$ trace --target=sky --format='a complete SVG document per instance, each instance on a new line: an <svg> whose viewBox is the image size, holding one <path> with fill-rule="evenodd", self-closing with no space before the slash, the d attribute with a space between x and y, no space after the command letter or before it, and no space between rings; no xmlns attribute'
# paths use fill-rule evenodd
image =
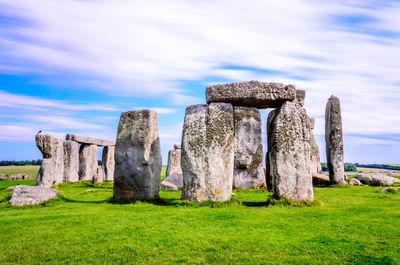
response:
<svg viewBox="0 0 400 265"><path fill-rule="evenodd" d="M180 141L185 109L188 105L205 103L205 87L215 83L252 80L293 84L299 89L306 90L306 109L309 116L316 118L315 136L320 149L321 160L325 162L324 119L326 102L332 93L340 98L342 111L345 161L365 163L400 163L400 1L320 0L241 1L225 0L159 0L136 1L126 0L103 1L93 0L0 0L0 160L23 160L40 159L41 155L35 144L34 136L40 129L61 138L68 132L115 140L121 111L148 108L157 110L163 163L167 164L167 151ZM262 110L263 123L263 140L266 144L265 121L270 110Z"/></svg>

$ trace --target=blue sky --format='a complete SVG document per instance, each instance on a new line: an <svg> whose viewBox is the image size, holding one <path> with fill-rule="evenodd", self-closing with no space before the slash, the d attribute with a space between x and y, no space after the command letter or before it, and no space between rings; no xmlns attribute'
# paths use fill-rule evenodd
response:
<svg viewBox="0 0 400 265"><path fill-rule="evenodd" d="M255 80L293 84L307 93L305 106L309 115L316 118L315 134L324 161L324 118L325 104L332 93L341 99L345 142L345 160L350 162L381 163L400 163L400 1L306 1L294 0L272 1L124 1L20 0L0 0L0 160L21 160L42 158L34 143L34 136L39 129L63 138L65 133L77 133L115 140L117 125L121 111L142 108L157 109L164 165L167 160L167 150L180 141L184 112L187 105L205 103L205 88L207 84L232 81ZM264 122L269 110L262 110Z"/></svg>

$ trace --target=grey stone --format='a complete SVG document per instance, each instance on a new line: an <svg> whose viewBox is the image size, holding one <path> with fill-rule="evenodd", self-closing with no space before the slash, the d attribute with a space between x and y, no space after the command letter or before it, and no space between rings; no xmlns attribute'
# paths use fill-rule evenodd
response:
<svg viewBox="0 0 400 265"><path fill-rule="evenodd" d="M60 193L56 190L55 190L42 186L35 186L19 185L14 188L11 199L9 201L12 205L16 205L19 206L37 204L44 202L53 198L57 196Z"/></svg>
<svg viewBox="0 0 400 265"><path fill-rule="evenodd" d="M118 199L122 198L135 199L154 199L159 197L162 161L161 156L157 117L156 111L144 109L145 110L138 110L126 111L122 113L120 118L115 149L114 195Z"/></svg>
<svg viewBox="0 0 400 265"><path fill-rule="evenodd" d="M43 160L36 179L36 185L38 185L50 188L52 185L61 183L63 182L64 168L63 147L63 143L61 139L53 137L49 134L39 131L35 137L36 141L36 144L43 156Z"/></svg>
<svg viewBox="0 0 400 265"><path fill-rule="evenodd" d="M115 145L115 141L103 139L96 138L74 134L66 134L66 140L69 141L73 141L77 142L81 144L95 145L100 146L113 146Z"/></svg>
<svg viewBox="0 0 400 265"><path fill-rule="evenodd" d="M165 178L162 182L161 184L161 188L168 189L175 189L173 190L181 189L183 186L183 178L182 174L178 173L173 173Z"/></svg>
<svg viewBox="0 0 400 265"><path fill-rule="evenodd" d="M103 148L102 159L102 166L104 173L104 180L111 181L112 181L114 176L115 160L114 156L115 152L115 147L113 146L106 146Z"/></svg>
<svg viewBox="0 0 400 265"><path fill-rule="evenodd" d="M81 144L79 152L79 180L85 181L89 180L91 181L96 174L98 166L97 155L97 146L92 144L93 145L85 144Z"/></svg>
<svg viewBox="0 0 400 265"><path fill-rule="evenodd" d="M166 175L167 177L175 173L182 174L181 163L181 149L173 149L168 152L168 162L166 170Z"/></svg>
<svg viewBox="0 0 400 265"><path fill-rule="evenodd" d="M313 184L314 185L326 185L326 186L330 184L330 180L328 175L327 177L326 175L314 172L312 172Z"/></svg>
<svg viewBox="0 0 400 265"><path fill-rule="evenodd" d="M250 189L264 187L265 185L265 173L262 164L263 160L262 139L262 130L261 128L262 124L260 112L256 108L242 107L234 107L235 144L234 169L233 188L238 189Z"/></svg>
<svg viewBox="0 0 400 265"><path fill-rule="evenodd" d="M295 200L313 200L312 176L310 166L310 137L306 111L297 104L292 102L286 102L279 108L269 113L268 120L268 147L270 176L272 176L272 190L276 198L289 198Z"/></svg>
<svg viewBox="0 0 400 265"><path fill-rule="evenodd" d="M311 130L310 128L310 150L311 158L310 156L311 166L311 172L314 173L321 173L322 169L320 158L319 148L315 139L312 128Z"/></svg>
<svg viewBox="0 0 400 265"><path fill-rule="evenodd" d="M326 106L325 119L325 140L326 144L327 164L328 169L331 183L336 184L343 182L344 178L344 159L343 142L342 123L340 102L338 98L332 95L329 99Z"/></svg>
<svg viewBox="0 0 400 265"><path fill-rule="evenodd" d="M388 187L381 189L381 192L385 192L391 190L399 191L400 189L400 187Z"/></svg>
<svg viewBox="0 0 400 265"><path fill-rule="evenodd" d="M372 186L382 186L391 185L395 183L400 183L400 179L399 179L392 177L386 176L388 175L384 175L377 173L358 173L355 178L361 181L366 180L370 182Z"/></svg>
<svg viewBox="0 0 400 265"><path fill-rule="evenodd" d="M296 96L296 90L294 85L285 85L278 83L268 83L256 81L247 81L243 82L239 82L218 84L207 86L206 91L206 99L208 104L212 102L225 102L233 104L235 106L242 106L262 108L275 108L281 106L286 101L293 101Z"/></svg>
<svg viewBox="0 0 400 265"><path fill-rule="evenodd" d="M296 96L295 101L300 107L304 107L306 93L305 90L298 90L297 88L296 92Z"/></svg>
<svg viewBox="0 0 400 265"><path fill-rule="evenodd" d="M174 144L174 149L181 149L181 144Z"/></svg>
<svg viewBox="0 0 400 265"><path fill-rule="evenodd" d="M66 182L74 182L79 181L79 145L77 142L71 141L66 141L63 143L64 157L64 175L63 180Z"/></svg>
<svg viewBox="0 0 400 265"><path fill-rule="evenodd" d="M353 179L348 179L347 182L348 184L353 185L364 185L356 178L351 178Z"/></svg>
<svg viewBox="0 0 400 265"><path fill-rule="evenodd" d="M92 179L92 183L95 184L102 183L104 180L105 179L104 172L102 167L98 167L96 171L96 173L93 177Z"/></svg>
<svg viewBox="0 0 400 265"><path fill-rule="evenodd" d="M185 118L183 127L182 142L182 152L181 163L183 174L183 184L182 199L192 201L228 201L231 197L232 191L234 156L234 133L233 108L231 104L223 103L212 103L209 105L193 105L186 108Z"/></svg>

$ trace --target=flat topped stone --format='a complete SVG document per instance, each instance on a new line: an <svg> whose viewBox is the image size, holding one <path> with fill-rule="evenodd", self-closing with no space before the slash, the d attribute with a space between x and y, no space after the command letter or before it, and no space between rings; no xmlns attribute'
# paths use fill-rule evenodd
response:
<svg viewBox="0 0 400 265"><path fill-rule="evenodd" d="M67 134L66 136L66 140L69 141L74 141L83 144L91 144L99 146L115 146L115 141L104 139L96 138L74 134Z"/></svg>
<svg viewBox="0 0 400 265"><path fill-rule="evenodd" d="M22 205L34 204L38 204L51 199L57 196L60 193L56 190L55 190L41 186L36 186L18 185L20 186L16 186L13 190L12 196L9 202L13 205L24 206Z"/></svg>
<svg viewBox="0 0 400 265"><path fill-rule="evenodd" d="M218 84L207 86L206 91L206 99L208 104L212 102L227 102L232 104L235 106L241 106L261 108L274 108L279 107L286 101L293 101L296 97L296 90L294 85L284 85L280 83L271 83L255 81L247 81L243 82L239 82Z"/></svg>

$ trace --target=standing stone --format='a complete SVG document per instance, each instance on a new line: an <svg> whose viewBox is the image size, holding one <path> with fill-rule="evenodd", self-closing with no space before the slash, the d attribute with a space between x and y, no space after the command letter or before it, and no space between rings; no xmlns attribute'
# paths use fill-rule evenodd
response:
<svg viewBox="0 0 400 265"><path fill-rule="evenodd" d="M342 123L340 103L339 98L332 95L329 99L326 106L325 119L325 137L326 147L327 161L327 165L329 172L329 176L331 183L335 184L339 184L344 182L344 157L343 144Z"/></svg>
<svg viewBox="0 0 400 265"><path fill-rule="evenodd" d="M79 145L77 142L71 141L66 141L63 143L64 157L64 175L63 180L66 182L74 182L79 181Z"/></svg>
<svg viewBox="0 0 400 265"><path fill-rule="evenodd" d="M233 188L240 189L248 189L257 188L265 186L265 174L262 165L263 158L262 143L262 131L261 126L262 124L260 112L256 108L240 107L234 107L235 144L234 167Z"/></svg>
<svg viewBox="0 0 400 265"><path fill-rule="evenodd" d="M310 167L310 137L306 111L294 102L285 102L282 107L271 112L268 117L268 148L270 176L272 176L272 190L276 198L287 198L295 200L313 200L313 196L312 177Z"/></svg>
<svg viewBox="0 0 400 265"><path fill-rule="evenodd" d="M181 152L180 145L174 145L174 149L170 150L168 154L168 164L166 170L166 175L167 177L175 173L182 174L181 163Z"/></svg>
<svg viewBox="0 0 400 265"><path fill-rule="evenodd" d="M160 150L160 143L158 130L157 113L152 110L145 109L143 110L124 111L121 115L118 128L115 150L114 196L117 200L123 198L130 199L154 199L159 197L162 162Z"/></svg>
<svg viewBox="0 0 400 265"><path fill-rule="evenodd" d="M79 179L83 181L91 180L89 181L91 181L96 174L98 166L97 155L97 147L96 145L86 144L81 144L79 152Z"/></svg>
<svg viewBox="0 0 400 265"><path fill-rule="evenodd" d="M183 174L183 183L182 200L197 201L226 201L231 199L233 179L234 151L234 133L233 108L231 104L225 103L212 103L209 105L193 105L186 108L185 118L183 127L182 142L182 152L181 163Z"/></svg>
<svg viewBox="0 0 400 265"><path fill-rule="evenodd" d="M43 156L43 160L38 174L36 178L36 185L50 188L52 185L62 183L63 179L64 171L63 144L62 139L56 138L49 134L39 131L35 138L37 146L41 152Z"/></svg>
<svg viewBox="0 0 400 265"><path fill-rule="evenodd" d="M102 159L102 166L104 173L104 179L108 181L112 181L114 176L115 161L114 156L115 150L115 146L106 146L103 148Z"/></svg>
<svg viewBox="0 0 400 265"><path fill-rule="evenodd" d="M308 118L310 130L310 137L311 165L311 172L313 173L317 173L317 174L321 173L322 169L320 159L319 148L316 142L313 132L314 126L315 128L315 119L313 118Z"/></svg>
<svg viewBox="0 0 400 265"><path fill-rule="evenodd" d="M104 177L104 172L102 167L98 167L96 171L96 173L93 177L92 179L92 183L95 184L102 183L104 181L105 175Z"/></svg>

